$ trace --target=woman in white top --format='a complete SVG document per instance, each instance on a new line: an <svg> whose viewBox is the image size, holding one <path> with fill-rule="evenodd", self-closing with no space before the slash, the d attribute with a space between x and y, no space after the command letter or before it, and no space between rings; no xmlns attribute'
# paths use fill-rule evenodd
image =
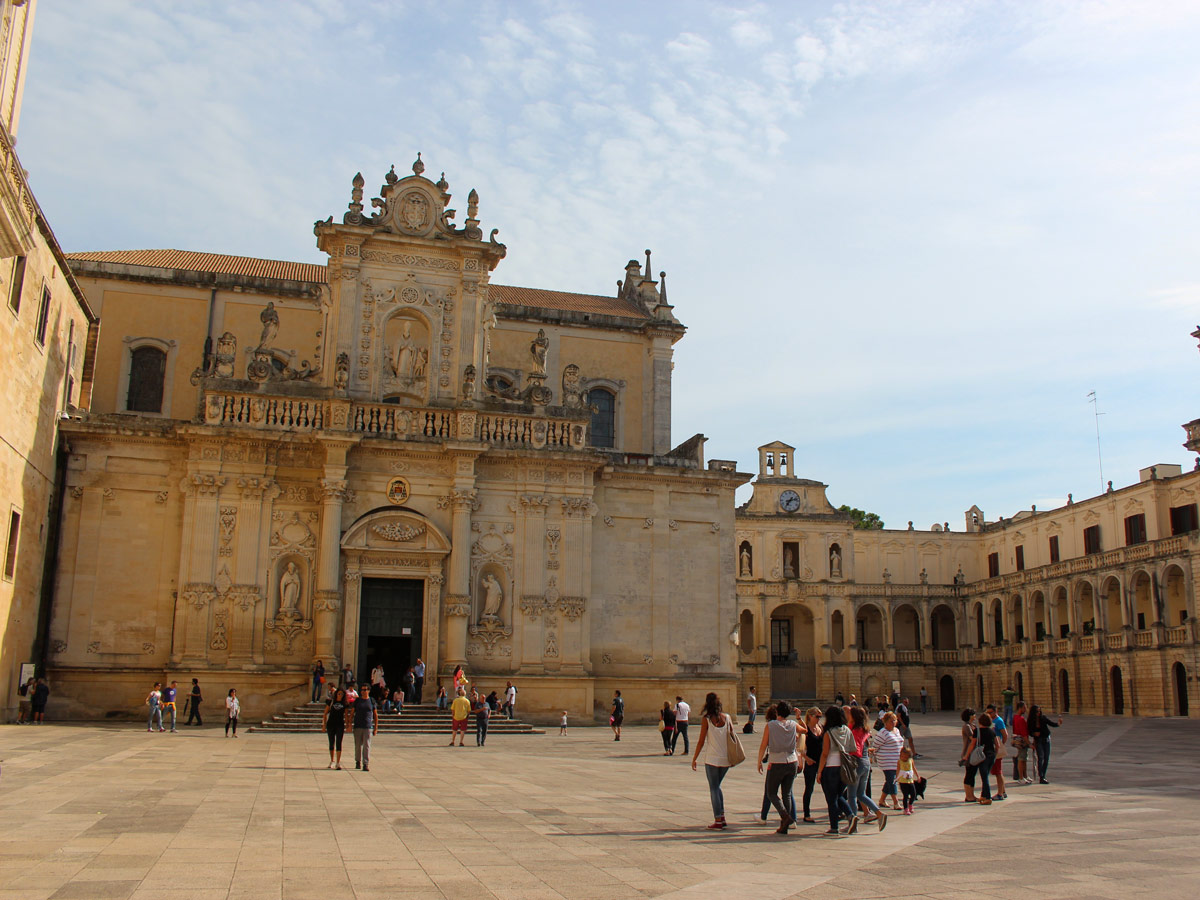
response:
<svg viewBox="0 0 1200 900"><path fill-rule="evenodd" d="M840 772L843 754L855 755L856 745L852 734L846 724L846 717L842 707L832 706L825 711L825 729L822 740L822 751L818 766L817 777L822 787L827 803L829 822L828 835L838 835L839 809L844 813L849 822L846 834L854 834L857 830L858 818L846 799Z"/></svg>
<svg viewBox="0 0 1200 900"><path fill-rule="evenodd" d="M793 793L793 786L797 771L798 758L797 747L798 722L791 718L792 709L788 701L779 701L774 708L776 717L768 721L756 756L758 773L763 773L762 760L764 753L768 753L768 768L765 787L769 798L782 819L776 833L786 835L790 826L795 823L795 803Z"/></svg>
<svg viewBox="0 0 1200 900"><path fill-rule="evenodd" d="M896 775L899 765L900 752L904 745L904 740L897 727L897 716L889 711L883 718L884 727L872 736L871 743L876 763L884 771L885 781L879 801L879 807L885 806L890 795L892 808L899 809Z"/></svg>
<svg viewBox="0 0 1200 900"><path fill-rule="evenodd" d="M704 747L708 748L705 758L705 770L709 786L714 822L707 827L711 830L720 830L726 827L723 796L721 784L730 767L728 752L728 742L729 730L732 726L730 717L723 712L721 701L715 692L708 692L702 712L702 722L700 734L692 760L692 770L697 770L697 761Z"/></svg>
<svg viewBox="0 0 1200 900"><path fill-rule="evenodd" d="M227 720L225 726L225 736L228 737L232 726L233 737L237 739L237 727L238 717L240 713L240 703L237 697L236 689L230 688L226 701L227 713Z"/></svg>

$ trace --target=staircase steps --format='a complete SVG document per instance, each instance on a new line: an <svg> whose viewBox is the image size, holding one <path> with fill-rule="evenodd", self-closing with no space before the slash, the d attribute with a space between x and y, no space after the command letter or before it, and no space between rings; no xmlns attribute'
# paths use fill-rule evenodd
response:
<svg viewBox="0 0 1200 900"><path fill-rule="evenodd" d="M449 735L451 728L450 710L440 710L434 705L413 704L405 706L402 714L379 712L379 733ZM294 733L320 733L325 703L311 702L274 716L246 729L253 732ZM498 712L489 719L488 734L544 734L545 732L517 719L508 719ZM474 715L469 718L468 731L473 733L475 726Z"/></svg>

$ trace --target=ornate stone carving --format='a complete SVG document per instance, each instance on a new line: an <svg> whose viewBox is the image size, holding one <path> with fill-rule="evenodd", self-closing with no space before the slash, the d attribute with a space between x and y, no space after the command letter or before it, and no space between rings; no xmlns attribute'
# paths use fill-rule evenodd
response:
<svg viewBox="0 0 1200 900"><path fill-rule="evenodd" d="M509 508L514 512L519 510L526 513L535 512L545 512L548 508L551 502L551 497L541 494L522 494L517 497L515 502L510 501Z"/></svg>
<svg viewBox="0 0 1200 900"><path fill-rule="evenodd" d="M476 369L474 365L468 365L464 370L463 384L461 390L461 398L463 402L469 402L474 398L477 374Z"/></svg>
<svg viewBox="0 0 1200 900"><path fill-rule="evenodd" d="M444 610L446 615L456 617L469 617L471 612L471 602L468 596L448 594L445 599Z"/></svg>
<svg viewBox="0 0 1200 900"><path fill-rule="evenodd" d="M333 590L320 590L315 593L314 608L317 612L335 612L341 607L339 591Z"/></svg>
<svg viewBox="0 0 1200 900"><path fill-rule="evenodd" d="M93 641L88 644L86 649L87 653L99 653L101 648L101 643L98 641Z"/></svg>
<svg viewBox="0 0 1200 900"><path fill-rule="evenodd" d="M405 525L400 523L372 524L372 530L385 540L396 542L409 542L424 534L426 530L425 524Z"/></svg>
<svg viewBox="0 0 1200 900"><path fill-rule="evenodd" d="M643 654L643 663L646 665L653 665L653 657L647 654Z"/></svg>
<svg viewBox="0 0 1200 900"><path fill-rule="evenodd" d="M84 493L84 488L81 486L74 486L70 488L71 495L75 500L81 499Z"/></svg>
<svg viewBox="0 0 1200 900"><path fill-rule="evenodd" d="M646 529L650 529L654 527L654 519L649 517L644 519L643 528Z"/></svg>
<svg viewBox="0 0 1200 900"><path fill-rule="evenodd" d="M556 632L552 630L547 631L544 653L544 657L548 659L557 659L559 655Z"/></svg>
<svg viewBox="0 0 1200 900"><path fill-rule="evenodd" d="M281 609L274 619L266 622L266 628L283 638L283 652L290 655L293 651L293 643L297 637L311 630L313 626L312 619L303 619L297 610L285 610Z"/></svg>
<svg viewBox="0 0 1200 900"><path fill-rule="evenodd" d="M562 394L560 400L562 406L569 408L582 408L584 404L583 386L579 366L570 363L563 369L562 384Z"/></svg>
<svg viewBox="0 0 1200 900"><path fill-rule="evenodd" d="M605 515L602 520L604 525L610 528L615 527L615 523L613 518L609 515Z"/></svg>
<svg viewBox="0 0 1200 900"><path fill-rule="evenodd" d="M226 482L226 478L212 475L194 474L190 477L190 490L194 496L203 497L216 497ZM219 454L217 448L211 448Z"/></svg>
<svg viewBox="0 0 1200 900"><path fill-rule="evenodd" d="M437 499L437 505L439 509L445 509L451 506L455 509L473 511L479 508L477 492L473 490L452 490L451 492Z"/></svg>
<svg viewBox="0 0 1200 900"><path fill-rule="evenodd" d="M232 586L225 595L232 606L236 606L244 613L250 611L261 599L259 585L250 585L242 584Z"/></svg>
<svg viewBox="0 0 1200 900"><path fill-rule="evenodd" d="M336 358L334 377L334 386L336 391L340 393L345 393L348 387L350 358L347 352L339 352Z"/></svg>
<svg viewBox="0 0 1200 900"><path fill-rule="evenodd" d="M586 608L586 598L578 596L561 596L558 601L558 608L565 618L571 621L576 621L582 616Z"/></svg>
<svg viewBox="0 0 1200 900"><path fill-rule="evenodd" d="M560 500L563 514L569 517L580 517L590 515L594 512L591 499L587 497L562 497Z"/></svg>
<svg viewBox="0 0 1200 900"><path fill-rule="evenodd" d="M103 498L106 500L113 500L115 497L115 490L112 488L105 488L103 491Z"/></svg>
<svg viewBox="0 0 1200 900"><path fill-rule="evenodd" d="M520 600L519 607L525 618L531 620L537 620L541 615L546 606L544 595L523 595Z"/></svg>
<svg viewBox="0 0 1200 900"><path fill-rule="evenodd" d="M548 547L548 558L546 564L547 569L554 570L559 568L558 551L558 546L561 539L561 531L557 528L549 528L546 533L546 539Z"/></svg>
<svg viewBox="0 0 1200 900"><path fill-rule="evenodd" d="M218 595L215 584L207 583L188 583L183 586L181 593L183 601L199 611L215 601Z"/></svg>
<svg viewBox="0 0 1200 900"><path fill-rule="evenodd" d="M213 626L213 634L210 644L210 648L214 650L226 650L228 645L226 625L227 619L227 612L223 610L219 610L214 613Z"/></svg>
<svg viewBox="0 0 1200 900"><path fill-rule="evenodd" d="M142 647L142 651L144 654L151 655L155 653L155 644L151 642L143 642Z"/></svg>
<svg viewBox="0 0 1200 900"><path fill-rule="evenodd" d="M677 531L679 528L679 524L674 520L672 519L668 521L668 526L671 531Z"/></svg>
<svg viewBox="0 0 1200 900"><path fill-rule="evenodd" d="M713 522L711 525L711 532L715 534L720 532L722 526L717 522Z"/></svg>
<svg viewBox="0 0 1200 900"><path fill-rule="evenodd" d="M68 646L67 641L60 639L56 639L51 642L51 650L55 653L62 653L66 651Z"/></svg>
<svg viewBox="0 0 1200 900"><path fill-rule="evenodd" d="M232 542L236 528L237 512L237 507L221 507L219 514L219 523L220 543L217 554L221 557L227 557L232 555Z"/></svg>
<svg viewBox="0 0 1200 900"><path fill-rule="evenodd" d="M347 570L344 575L344 581L348 584L353 584L358 582L361 577L361 572L356 570Z"/></svg>
<svg viewBox="0 0 1200 900"><path fill-rule="evenodd" d="M343 502L348 499L347 482L343 480L321 478L322 499Z"/></svg>
<svg viewBox="0 0 1200 900"><path fill-rule="evenodd" d="M481 589L483 593L481 622L495 621L500 623L500 613L504 598L503 587L493 574L489 573L482 578Z"/></svg>
<svg viewBox="0 0 1200 900"><path fill-rule="evenodd" d="M168 492L164 490L156 493L155 498L156 503L161 505L166 503L169 496Z"/></svg>
<svg viewBox="0 0 1200 900"><path fill-rule="evenodd" d="M270 540L270 559L273 561L286 554L293 553L312 560L317 542L315 535L306 523L302 521L299 511L293 511L287 523L273 531ZM278 511L275 516L282 519L284 512Z"/></svg>

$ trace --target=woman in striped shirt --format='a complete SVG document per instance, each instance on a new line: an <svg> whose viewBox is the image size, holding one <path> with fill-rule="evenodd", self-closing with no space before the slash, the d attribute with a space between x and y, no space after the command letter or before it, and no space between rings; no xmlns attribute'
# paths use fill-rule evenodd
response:
<svg viewBox="0 0 1200 900"><path fill-rule="evenodd" d="M887 804L887 799L890 795L892 809L900 809L896 777L899 761L900 752L904 744L903 738L896 728L897 716L889 711L883 718L884 727L872 735L871 750L876 762L884 772L885 782L878 804L884 808Z"/></svg>

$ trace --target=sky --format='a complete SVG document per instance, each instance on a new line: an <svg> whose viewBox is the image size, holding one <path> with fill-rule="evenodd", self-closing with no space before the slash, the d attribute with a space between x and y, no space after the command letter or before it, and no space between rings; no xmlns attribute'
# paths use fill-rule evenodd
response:
<svg viewBox="0 0 1200 900"><path fill-rule="evenodd" d="M484 231L497 227L510 252L492 277L498 283L611 295L627 261L650 248L687 335L675 346L673 440L706 434L708 458L735 459L753 473L757 446L779 439L796 446L796 474L828 483L830 500L878 512L890 527L963 526L963 512L976 503L991 520L1036 505L1040 510L1137 481L1139 468L1163 462L1193 467L1180 424L1200 416L1196 328L1200 306L1200 4L1173 2L878 2L808 3L312 2L191 3L46 0L38 6L17 149L39 200L66 251L163 247L320 262L310 224L344 211L355 171L374 189L392 163L403 174L419 150L431 176L444 171L458 205L476 187Z"/></svg>

